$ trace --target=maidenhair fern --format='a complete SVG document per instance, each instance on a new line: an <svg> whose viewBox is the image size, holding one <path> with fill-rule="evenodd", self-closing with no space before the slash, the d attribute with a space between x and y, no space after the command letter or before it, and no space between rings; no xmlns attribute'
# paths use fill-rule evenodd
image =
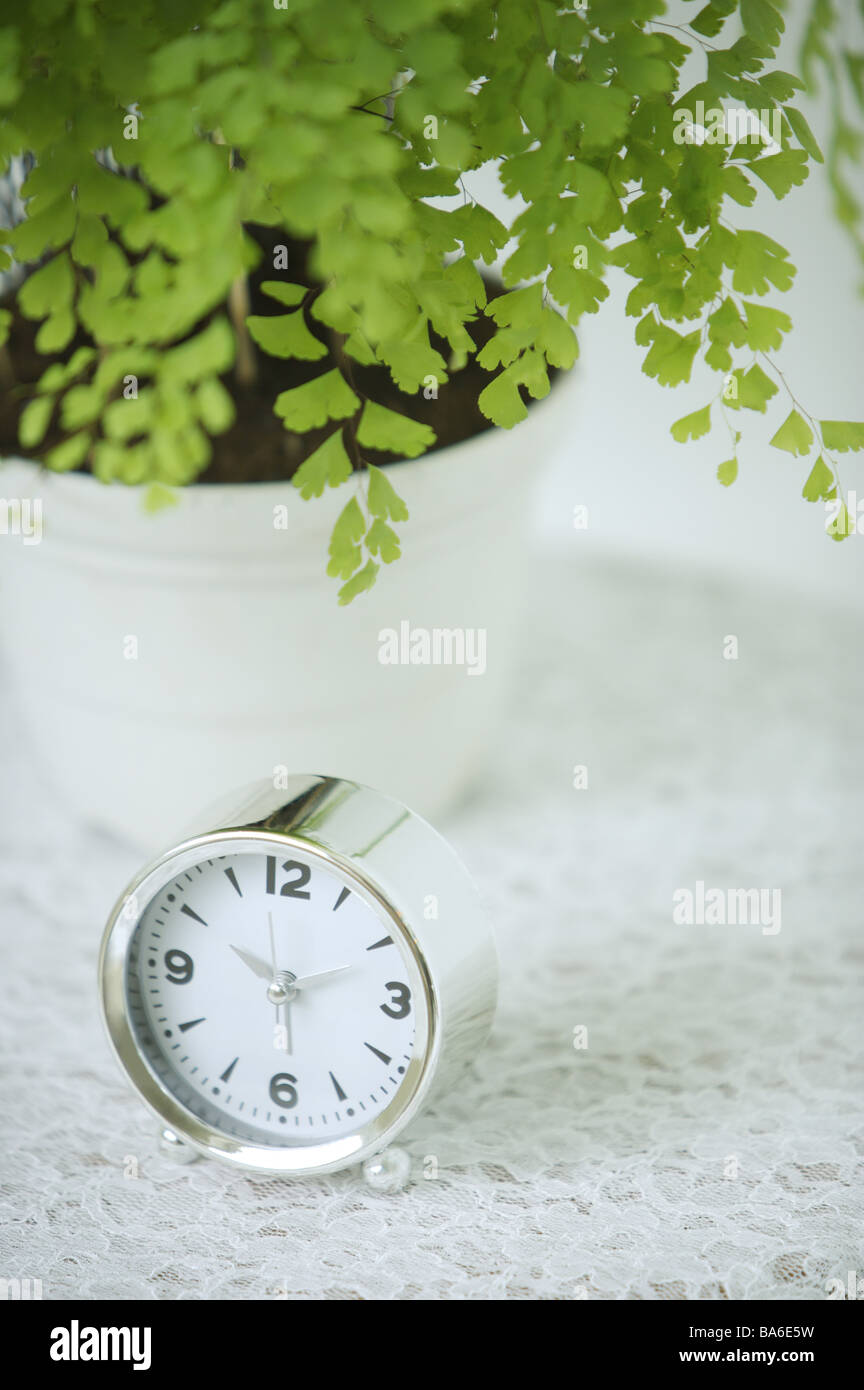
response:
<svg viewBox="0 0 864 1390"><path fill-rule="evenodd" d="M546 0L226 0L141 0L123 7L87 0L31 0L5 10L0 33L0 163L27 157L26 217L3 236L13 259L31 269L17 293L20 312L38 323L37 351L53 357L20 418L21 446L38 452L51 426L62 435L43 455L54 470L88 468L102 481L151 485L154 505L207 468L213 437L231 426L235 407L223 380L233 365L248 378L257 352L321 366L311 380L280 392L273 407L288 431L330 429L292 479L306 499L357 481L332 533L328 569L348 602L400 553L398 526L408 515L385 470L367 466L366 449L415 457L435 443L431 427L365 397L354 368L383 363L402 392L441 389L478 349L467 325L484 315L495 325L478 358L495 375L479 396L480 410L494 423L509 429L549 390L549 370L574 364L579 321L607 298L606 269L620 266L634 282L627 301L646 372L664 387L686 383L698 357L718 375L717 394L671 427L675 439L697 438L725 419L731 442L717 474L726 486L736 478L741 411L763 412L787 398L772 444L799 459L804 498L842 501L835 453L864 447L864 425L813 419L789 393L771 358L792 324L766 297L788 289L796 272L781 244L729 222L730 204L751 205L760 184L782 199L823 155L794 98L803 80L772 65L784 26L782 4L767 0L715 0L687 5L689 23L669 23L662 0L596 0L566 8ZM864 55L834 37L839 18L833 0L816 0L802 51L803 71L830 83L835 124L829 158L838 213L860 238L860 212L845 179L860 140L841 101L847 87L861 108ZM280 312L251 316L244 282L263 254L246 229L256 223L311 242L312 289L288 281L277 248L262 287ZM524 204L511 229L466 192L462 176L494 159L505 191ZM731 107L767 114L775 147L748 133L694 123L690 113ZM505 249L504 293L490 301L476 262L494 263ZM682 91L681 68L695 49L703 66L698 84ZM428 200L456 197L448 210Z"/></svg>

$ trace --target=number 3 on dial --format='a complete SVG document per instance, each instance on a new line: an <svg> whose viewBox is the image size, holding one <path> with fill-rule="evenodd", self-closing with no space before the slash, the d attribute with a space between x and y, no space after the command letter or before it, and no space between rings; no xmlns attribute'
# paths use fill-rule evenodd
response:
<svg viewBox="0 0 864 1390"><path fill-rule="evenodd" d="M394 1019L403 1019L410 1013L411 992L407 985L399 982L388 982L385 987L390 991L393 996L388 1004L384 1004L380 1006L382 1012Z"/></svg>

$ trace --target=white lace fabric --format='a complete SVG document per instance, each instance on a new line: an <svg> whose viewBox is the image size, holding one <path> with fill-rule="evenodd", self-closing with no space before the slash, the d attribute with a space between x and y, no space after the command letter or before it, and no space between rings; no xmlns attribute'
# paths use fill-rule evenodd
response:
<svg viewBox="0 0 864 1390"><path fill-rule="evenodd" d="M747 587L581 561L576 555L539 564L519 694L496 765L473 801L441 826L469 864L494 915L502 965L500 1007L491 1041L448 1100L405 1132L413 1180L395 1196L369 1191L356 1171L300 1182L247 1177L209 1161L178 1169L157 1153L154 1122L112 1061L97 1013L95 975L99 935L112 902L138 864L129 849L72 822L39 779L6 701L0 766L6 811L0 836L2 1117L0 1278L41 1279L45 1299L823 1299L828 1281L863 1271L864 1116L861 1047L861 804L864 782L862 616ZM708 886L782 889L782 930L766 935L759 926L675 925L671 895L701 880ZM738 661L722 659L725 635L738 635ZM573 788L573 766L587 767L588 788Z"/></svg>

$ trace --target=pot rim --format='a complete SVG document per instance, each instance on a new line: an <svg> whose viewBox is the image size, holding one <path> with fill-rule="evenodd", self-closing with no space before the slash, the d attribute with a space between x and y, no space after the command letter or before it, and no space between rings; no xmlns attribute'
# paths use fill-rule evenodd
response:
<svg viewBox="0 0 864 1390"><path fill-rule="evenodd" d="M530 426L534 434L546 429L568 395L567 387L576 377L571 369L559 371L552 380L548 395L529 404L527 417L508 430L490 423L489 427L453 444L429 451L413 459L404 459L383 466L412 474L444 467L448 461L463 460L470 450L479 455L491 451L503 437L508 441L528 435ZM81 491L95 486L105 491L111 489L115 497L142 497L153 483L125 484L119 481L104 482L91 473L53 470L42 462L12 454L0 456L0 488L5 467L14 467L49 480L65 480L67 485ZM259 497L266 496L267 490L294 496L303 501L291 478L278 480L216 483L161 484L175 494L196 496L208 499L248 496L250 488L256 490ZM325 488L322 498L312 499L320 502L325 497L339 495L339 488Z"/></svg>

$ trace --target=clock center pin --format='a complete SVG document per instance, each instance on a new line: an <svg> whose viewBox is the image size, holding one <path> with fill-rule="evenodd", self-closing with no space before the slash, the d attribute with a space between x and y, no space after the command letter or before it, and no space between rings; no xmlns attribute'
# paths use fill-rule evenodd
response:
<svg viewBox="0 0 864 1390"><path fill-rule="evenodd" d="M269 986L267 990L267 996L270 1002L277 1006L293 1000L297 995L298 991L292 987L294 981L297 977L290 971L278 971L275 979Z"/></svg>

